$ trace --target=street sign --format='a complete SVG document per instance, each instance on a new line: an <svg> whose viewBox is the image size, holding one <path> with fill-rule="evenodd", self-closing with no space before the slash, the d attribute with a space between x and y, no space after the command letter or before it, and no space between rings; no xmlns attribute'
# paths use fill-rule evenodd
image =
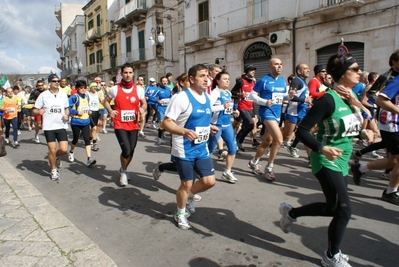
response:
<svg viewBox="0 0 399 267"><path fill-rule="evenodd" d="M347 54L349 52L347 47L345 45L341 44L338 46L338 54L343 54L343 53Z"/></svg>

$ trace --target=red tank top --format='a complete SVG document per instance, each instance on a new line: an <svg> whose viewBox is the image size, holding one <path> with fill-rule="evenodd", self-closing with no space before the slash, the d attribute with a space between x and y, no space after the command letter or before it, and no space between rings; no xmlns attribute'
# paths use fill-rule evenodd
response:
<svg viewBox="0 0 399 267"><path fill-rule="evenodd" d="M248 96L241 98L238 99L238 110L252 110L253 108L253 100L250 100L249 98L249 94L252 90L255 84L254 81L249 82L245 79L243 78L241 79L243 84L241 88L240 93L243 93L248 95Z"/></svg>
<svg viewBox="0 0 399 267"><path fill-rule="evenodd" d="M130 131L131 130L138 130L138 117L139 105L140 101L138 98L136 84L133 85L133 90L129 93L125 93L120 85L118 83L118 89L116 97L114 100L115 105L114 106L114 110L118 111L118 115L113 119L114 125L114 129L121 129Z"/></svg>

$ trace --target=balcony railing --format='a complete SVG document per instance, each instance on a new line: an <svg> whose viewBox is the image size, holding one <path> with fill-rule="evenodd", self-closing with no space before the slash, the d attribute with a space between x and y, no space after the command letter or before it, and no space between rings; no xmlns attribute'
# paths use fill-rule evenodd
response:
<svg viewBox="0 0 399 267"><path fill-rule="evenodd" d="M58 41L56 44L56 48L57 52L62 53L62 47L60 43Z"/></svg>
<svg viewBox="0 0 399 267"><path fill-rule="evenodd" d="M55 16L59 22L60 24L61 22L61 13L60 6L55 6L55 8L54 12Z"/></svg>
<svg viewBox="0 0 399 267"><path fill-rule="evenodd" d="M61 40L62 38L62 34L61 25L56 24L55 29L55 31L57 35Z"/></svg>
<svg viewBox="0 0 399 267"><path fill-rule="evenodd" d="M335 5L340 4L346 2L348 2L348 0L320 0L320 7L326 7Z"/></svg>
<svg viewBox="0 0 399 267"><path fill-rule="evenodd" d="M62 61L58 60L57 61L57 67L61 70L63 70L64 66Z"/></svg>
<svg viewBox="0 0 399 267"><path fill-rule="evenodd" d="M185 28L185 43L188 44L194 42L200 41L201 40L205 40L212 37L211 36L210 21L204 21L195 25Z"/></svg>
<svg viewBox="0 0 399 267"><path fill-rule="evenodd" d="M309 10L304 12L305 17L306 16L312 16L323 15L334 14L342 12L344 14L351 11L347 8L359 7L365 4L365 0L319 0L318 6L317 7L317 2L315 3L311 1L308 1L305 3L304 10Z"/></svg>
<svg viewBox="0 0 399 267"><path fill-rule="evenodd" d="M77 51L77 46L76 42L72 42L70 43L66 46L64 48L64 54L66 57L70 57L71 55Z"/></svg>
<svg viewBox="0 0 399 267"><path fill-rule="evenodd" d="M140 17L140 15L144 15L144 17L145 17L147 5L145 0L132 0L124 6L119 10L117 18L115 22L117 24L121 24L126 23L126 20L132 19L135 17Z"/></svg>
<svg viewBox="0 0 399 267"><path fill-rule="evenodd" d="M90 65L85 68L85 72L83 73L87 74L91 74L102 73L103 68L101 63L98 63Z"/></svg>

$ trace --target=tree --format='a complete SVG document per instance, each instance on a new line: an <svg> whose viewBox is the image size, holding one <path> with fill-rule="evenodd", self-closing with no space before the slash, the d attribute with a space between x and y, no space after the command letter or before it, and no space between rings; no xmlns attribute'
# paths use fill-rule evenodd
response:
<svg viewBox="0 0 399 267"><path fill-rule="evenodd" d="M23 84L22 75L17 73L13 73L9 74L6 74L7 77L9 82L12 86L16 85L20 85Z"/></svg>
<svg viewBox="0 0 399 267"><path fill-rule="evenodd" d="M7 28L6 25L3 24L3 20L1 18L0 21L0 37L1 35L1 34L8 30L8 26ZM4 42L2 41L4 40L0 39L0 44Z"/></svg>

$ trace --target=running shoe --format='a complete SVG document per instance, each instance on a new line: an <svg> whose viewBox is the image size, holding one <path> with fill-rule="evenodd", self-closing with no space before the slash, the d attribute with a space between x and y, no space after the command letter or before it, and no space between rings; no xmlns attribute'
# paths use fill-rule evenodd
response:
<svg viewBox="0 0 399 267"><path fill-rule="evenodd" d="M155 166L153 170L153 176L154 180L159 180L160 177L162 173L159 169L159 166L163 163L160 161L158 161Z"/></svg>
<svg viewBox="0 0 399 267"><path fill-rule="evenodd" d="M18 135L21 135L21 131L19 129L17 132Z"/></svg>
<svg viewBox="0 0 399 267"><path fill-rule="evenodd" d="M61 168L62 166L61 158L59 157L57 158L56 159L56 166L57 168Z"/></svg>
<svg viewBox="0 0 399 267"><path fill-rule="evenodd" d="M69 162L74 162L74 153L68 153L68 158Z"/></svg>
<svg viewBox="0 0 399 267"><path fill-rule="evenodd" d="M200 195L196 194L194 194L192 198L194 200L192 201L198 202L202 200L202 197Z"/></svg>
<svg viewBox="0 0 399 267"><path fill-rule="evenodd" d="M244 150L242 143L239 143L237 140L237 147L239 151L244 152L245 152L245 148Z"/></svg>
<svg viewBox="0 0 399 267"><path fill-rule="evenodd" d="M191 228L191 226L186 216L185 217L185 213L177 213L177 210L174 215L174 220L177 222L177 226L181 229L183 230L187 230Z"/></svg>
<svg viewBox="0 0 399 267"><path fill-rule="evenodd" d="M226 173L228 172L223 172L222 175L222 177L220 177L230 183L235 184L237 182L237 178L235 178L232 172Z"/></svg>
<svg viewBox="0 0 399 267"><path fill-rule="evenodd" d="M32 127L30 125L28 131L31 132L32 131Z"/></svg>
<svg viewBox="0 0 399 267"><path fill-rule="evenodd" d="M17 141L14 142L15 146L20 146L20 143Z"/></svg>
<svg viewBox="0 0 399 267"><path fill-rule="evenodd" d="M389 194L386 193L386 190L384 190L381 198L382 200L396 205L399 205L399 191L394 192Z"/></svg>
<svg viewBox="0 0 399 267"><path fill-rule="evenodd" d="M143 131L139 131L139 136L143 138L147 137L146 136Z"/></svg>
<svg viewBox="0 0 399 267"><path fill-rule="evenodd" d="M290 146L289 147L288 145L287 150L293 158L299 158L298 151L298 149L294 147Z"/></svg>
<svg viewBox="0 0 399 267"><path fill-rule="evenodd" d="M356 152L358 151L353 151L352 154L353 163L359 163L361 158L361 156L358 156Z"/></svg>
<svg viewBox="0 0 399 267"><path fill-rule="evenodd" d="M188 198L186 205L186 209L188 213L189 211L190 215L193 215L195 213L195 209L194 202L193 198Z"/></svg>
<svg viewBox="0 0 399 267"><path fill-rule="evenodd" d="M386 173L384 172L380 177L381 180L385 180L389 181L390 180L390 176L391 174L390 173Z"/></svg>
<svg viewBox="0 0 399 267"><path fill-rule="evenodd" d="M124 187L128 185L128 180L126 172L125 172L120 169L119 171L120 173L120 184L123 188Z"/></svg>
<svg viewBox="0 0 399 267"><path fill-rule="evenodd" d="M291 142L287 141L283 141L282 145L280 146L284 148L289 148L287 147L291 146Z"/></svg>
<svg viewBox="0 0 399 267"><path fill-rule="evenodd" d="M35 143L39 144L40 143L40 139L39 135L35 135Z"/></svg>
<svg viewBox="0 0 399 267"><path fill-rule="evenodd" d="M57 169L53 169L51 172L50 178L52 179L50 180L56 181L60 179L60 177L59 173Z"/></svg>
<svg viewBox="0 0 399 267"><path fill-rule="evenodd" d="M261 170L261 165L258 163L256 163L256 164L251 161L253 160L251 160L249 161L247 166L251 169L253 173L257 175L261 175L265 173Z"/></svg>
<svg viewBox="0 0 399 267"><path fill-rule="evenodd" d="M93 151L98 151L99 150L98 143L93 143L92 150Z"/></svg>
<svg viewBox="0 0 399 267"><path fill-rule="evenodd" d="M6 144L9 144L9 140L10 139L6 138L4 139Z"/></svg>
<svg viewBox="0 0 399 267"><path fill-rule="evenodd" d="M356 163L357 164L352 164L351 167L352 174L354 183L357 185L360 185L361 183L361 176L364 174L359 170L360 164Z"/></svg>
<svg viewBox="0 0 399 267"><path fill-rule="evenodd" d="M86 164L89 168L90 167L96 164L96 160L91 158L89 159L88 159Z"/></svg>
<svg viewBox="0 0 399 267"><path fill-rule="evenodd" d="M271 181L271 182L276 180L276 178L272 168L267 167L265 170L265 175L267 180Z"/></svg>
<svg viewBox="0 0 399 267"><path fill-rule="evenodd" d="M158 137L157 139L157 143L158 145L162 145L163 141L163 139Z"/></svg>
<svg viewBox="0 0 399 267"><path fill-rule="evenodd" d="M104 127L101 131L102 134L108 134L108 132Z"/></svg>
<svg viewBox="0 0 399 267"><path fill-rule="evenodd" d="M292 206L286 203L281 203L279 209L279 211L282 216L280 220L280 227L284 233L289 233L291 229L291 226L293 222L296 222L296 219L294 219L289 216L289 212L292 208Z"/></svg>
<svg viewBox="0 0 399 267"><path fill-rule="evenodd" d="M371 153L371 157L374 159L383 159L384 157L376 153L376 151L372 151Z"/></svg>
<svg viewBox="0 0 399 267"><path fill-rule="evenodd" d="M327 251L324 251L321 262L322 266L327 267L351 267L351 266L346 259L342 256L343 254L339 252L340 253L335 254L332 258L329 258L327 255Z"/></svg>
<svg viewBox="0 0 399 267"><path fill-rule="evenodd" d="M218 160L221 161L225 160L228 154L228 151L226 150L219 150L219 153Z"/></svg>

